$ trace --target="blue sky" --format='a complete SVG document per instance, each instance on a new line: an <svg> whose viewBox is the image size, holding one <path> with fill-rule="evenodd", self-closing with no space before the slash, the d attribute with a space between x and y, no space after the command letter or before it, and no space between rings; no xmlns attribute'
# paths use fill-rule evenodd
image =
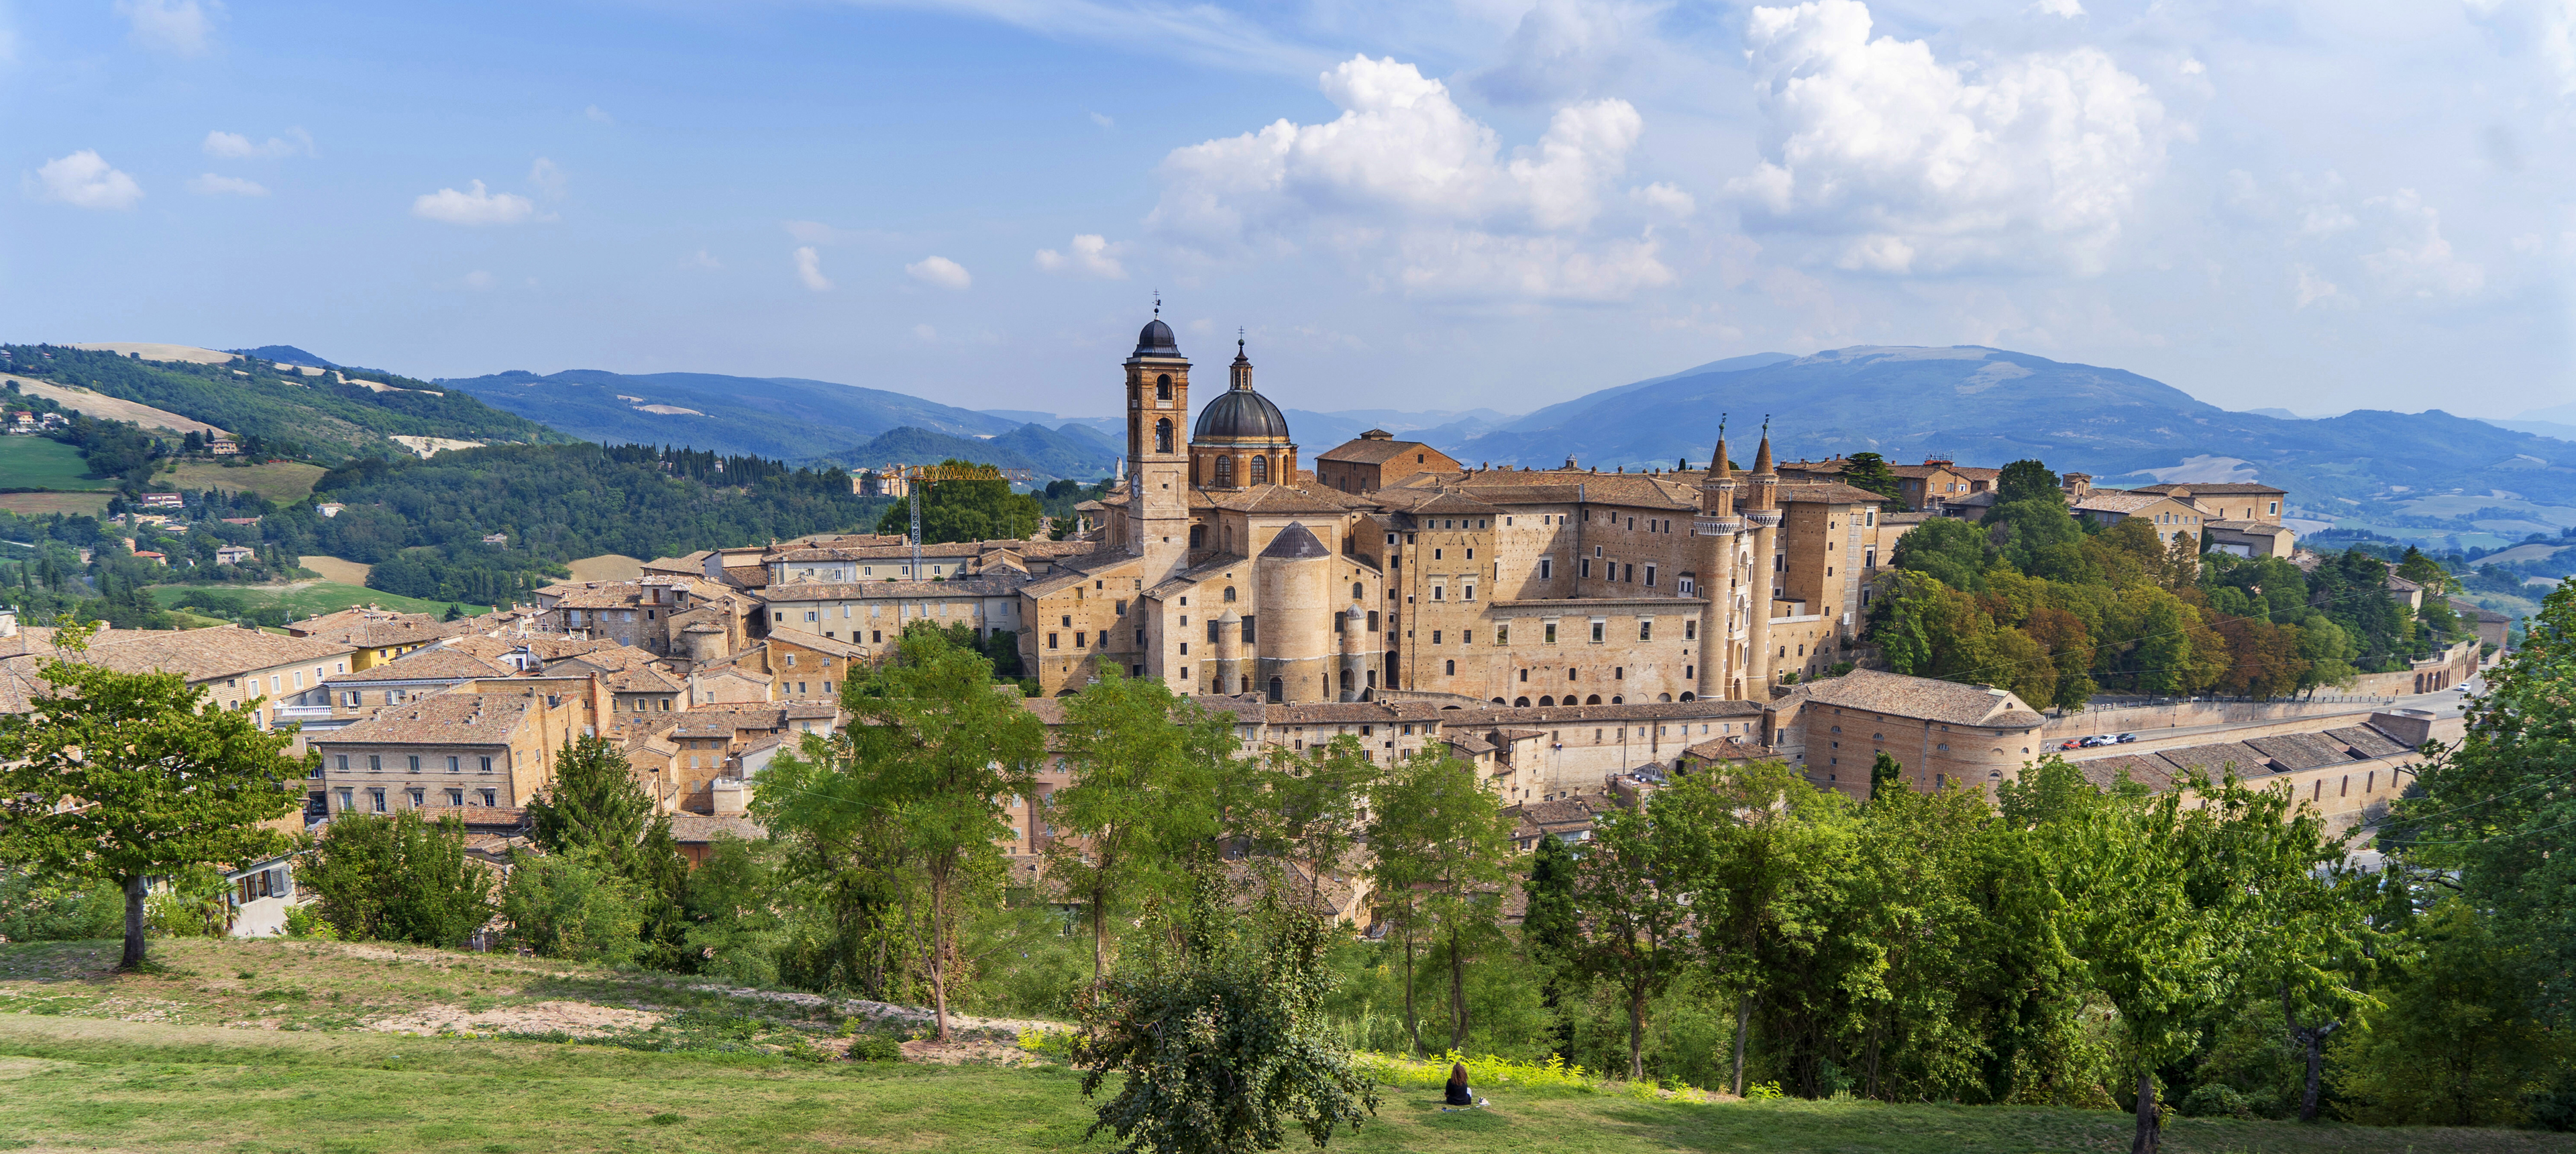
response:
<svg viewBox="0 0 2576 1154"><path fill-rule="evenodd" d="M300 345L333 359L428 376L575 368L805 376L894 389L976 407L1109 413L1120 359L1158 288L1190 354L1220 363L1241 326L1268 391L1299 408L1530 409L1586 391L1741 353L1865 344L1982 344L2144 372L2230 408L2427 408L2499 417L2576 398L2565 290L2576 230L2566 197L2576 2L1814 2L1787 6L1555 0L1230 5L984 0L962 3L535 3L426 6L119 0L0 5L0 92L17 189L0 197L0 338Z"/></svg>

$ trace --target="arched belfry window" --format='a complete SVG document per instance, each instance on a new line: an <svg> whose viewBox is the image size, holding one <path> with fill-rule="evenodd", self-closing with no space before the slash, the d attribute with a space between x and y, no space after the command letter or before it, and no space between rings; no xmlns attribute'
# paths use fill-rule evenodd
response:
<svg viewBox="0 0 2576 1154"><path fill-rule="evenodd" d="M1352 586L1351 598L1356 602L1364 599L1364 589L1362 584L1358 582L1354 582Z"/></svg>
<svg viewBox="0 0 2576 1154"><path fill-rule="evenodd" d="M1173 399L1173 380L1169 374L1162 374L1157 377L1156 390L1157 399L1161 401L1169 401Z"/></svg>
<svg viewBox="0 0 2576 1154"><path fill-rule="evenodd" d="M1156 452L1164 454L1173 452L1173 426L1169 418L1157 421L1155 437Z"/></svg>
<svg viewBox="0 0 2576 1154"><path fill-rule="evenodd" d="M1233 482L1233 458L1220 456L1215 461L1215 484L1219 487L1230 487Z"/></svg>
<svg viewBox="0 0 2576 1154"><path fill-rule="evenodd" d="M1224 588L1222 595L1222 601L1225 603L1234 603L1237 599L1237 593L1235 587L1229 586Z"/></svg>
<svg viewBox="0 0 2576 1154"><path fill-rule="evenodd" d="M1256 456L1250 459L1249 474L1249 483L1257 485L1267 483L1269 475L1268 458L1260 456Z"/></svg>

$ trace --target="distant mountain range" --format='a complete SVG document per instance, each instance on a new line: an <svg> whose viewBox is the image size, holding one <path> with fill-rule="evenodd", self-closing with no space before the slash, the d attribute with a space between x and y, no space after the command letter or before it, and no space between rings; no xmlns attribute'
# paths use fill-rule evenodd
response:
<svg viewBox="0 0 2576 1154"><path fill-rule="evenodd" d="M576 436L595 441L686 445L701 449L801 461L840 455L890 430L908 426L958 437L1007 434L1024 423L888 391L798 378L758 378L696 373L622 374L596 370L571 370L544 376L521 371L437 382Z"/></svg>

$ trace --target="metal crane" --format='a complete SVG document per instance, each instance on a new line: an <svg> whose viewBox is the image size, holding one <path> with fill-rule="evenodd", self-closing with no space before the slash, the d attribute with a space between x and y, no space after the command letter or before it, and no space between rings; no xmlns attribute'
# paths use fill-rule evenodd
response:
<svg viewBox="0 0 2576 1154"><path fill-rule="evenodd" d="M996 480L1028 484L1034 482L1035 476L1031 470L976 464L968 465L942 464L935 465L901 466L901 474L907 483L910 507L911 576L916 581L926 580L922 557L922 492L927 485L954 480Z"/></svg>

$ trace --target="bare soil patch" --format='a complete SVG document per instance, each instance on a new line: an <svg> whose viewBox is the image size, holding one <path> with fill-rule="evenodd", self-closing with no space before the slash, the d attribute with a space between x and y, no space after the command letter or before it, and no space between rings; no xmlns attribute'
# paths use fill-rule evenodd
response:
<svg viewBox="0 0 2576 1154"><path fill-rule="evenodd" d="M321 575L323 579L344 584L363 586L372 569L372 565L326 556L303 556L300 561L301 566Z"/></svg>
<svg viewBox="0 0 2576 1154"><path fill-rule="evenodd" d="M470 1012L458 1006L435 1006L366 1023L366 1029L385 1032L433 1034L443 1032L506 1033L545 1033L558 1031L576 1037L604 1036L651 1028L665 1021L665 1015L633 1009L557 1000Z"/></svg>
<svg viewBox="0 0 2576 1154"><path fill-rule="evenodd" d="M0 379L14 382L24 394L44 398L73 411L99 418L131 422L145 428L158 428L181 434L192 431L202 433L223 431L215 426L160 409L83 389L18 376L0 375Z"/></svg>
<svg viewBox="0 0 2576 1154"><path fill-rule="evenodd" d="M966 1040L941 1042L923 1040L902 1042L900 1046L905 1061L937 1065L956 1065L975 1062L1009 1065L1029 1064L1036 1061L1035 1056L1015 1046L995 1042Z"/></svg>
<svg viewBox="0 0 2576 1154"><path fill-rule="evenodd" d="M236 354L200 347L166 343L138 342L89 342L73 344L69 347L89 351L104 351L124 355L131 354L140 356L143 360L210 364L226 364L238 359Z"/></svg>

